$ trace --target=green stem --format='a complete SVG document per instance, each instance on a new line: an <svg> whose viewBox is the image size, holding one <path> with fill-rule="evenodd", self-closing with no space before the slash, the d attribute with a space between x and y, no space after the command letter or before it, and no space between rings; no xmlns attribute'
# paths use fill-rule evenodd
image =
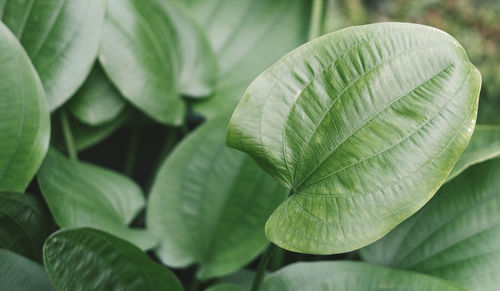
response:
<svg viewBox="0 0 500 291"><path fill-rule="evenodd" d="M137 154L136 156L139 142L139 129L137 125L133 124L131 127L131 130L129 138L129 145L125 157L124 172L127 176L132 177L134 170L135 163Z"/></svg>
<svg viewBox="0 0 500 291"><path fill-rule="evenodd" d="M265 251L262 256L261 256L256 275L255 276L252 284L251 291L258 291L263 280L264 275L271 257L275 248L275 245L271 243Z"/></svg>
<svg viewBox="0 0 500 291"><path fill-rule="evenodd" d="M68 153L71 160L78 160L77 152L76 149L69 122L67 114L67 112L63 109L60 116L63 133Z"/></svg>
<svg viewBox="0 0 500 291"><path fill-rule="evenodd" d="M323 4L324 0L313 0L311 15L310 23L309 27L308 40L311 40L320 36L321 34L321 30L323 14Z"/></svg>

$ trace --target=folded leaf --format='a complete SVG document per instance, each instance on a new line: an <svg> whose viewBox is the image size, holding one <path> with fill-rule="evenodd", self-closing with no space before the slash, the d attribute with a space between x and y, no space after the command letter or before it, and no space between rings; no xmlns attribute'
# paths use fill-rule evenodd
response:
<svg viewBox="0 0 500 291"><path fill-rule="evenodd" d="M50 133L50 123L47 103L41 82L29 58L16 38L3 23L0 23L0 90L1 94L0 105L0 191L24 192L43 160L48 148Z"/></svg>
<svg viewBox="0 0 500 291"><path fill-rule="evenodd" d="M59 231L49 237L44 247L44 262L51 281L58 290L124 290L129 291L136 290L140 291L151 290L160 291L164 290L173 291L183 290L182 286L174 274L164 267L151 261L146 254L133 245L123 240L103 232L89 228L79 228Z"/></svg>
<svg viewBox="0 0 500 291"><path fill-rule="evenodd" d="M268 243L264 234L264 225L267 218L275 207L286 198L287 190L276 182L262 170L258 166L251 158L226 146L224 140L227 120L218 118L204 124L180 143L163 164L158 172L149 197L147 216L147 226L153 233L161 238L161 245L156 251L165 264L177 267L186 266L193 263L199 263L198 277L204 279L234 272L249 262L261 252Z"/></svg>
<svg viewBox="0 0 500 291"><path fill-rule="evenodd" d="M400 23L382 23L349 28L321 37L291 52L258 77L247 90L234 113L228 129L227 145L249 153L272 176L292 190L294 194L278 207L266 224L266 234L271 241L288 250L319 254L328 254L345 252L359 248L377 240L424 205L443 183L466 146L474 129L480 85L480 74L468 60L465 51L452 37L439 30L421 25Z"/></svg>
<svg viewBox="0 0 500 291"><path fill-rule="evenodd" d="M500 159L494 159L471 167L442 187L431 201L416 214L404 222L379 241L363 249L361 253L363 258L371 262L381 264L418 271L459 283L468 290L498 290L500 286L500 165Z"/></svg>
<svg viewBox="0 0 500 291"><path fill-rule="evenodd" d="M0 290L17 291L41 291L39 290L49 291L54 290L42 266L20 255L5 249L0 249Z"/></svg>

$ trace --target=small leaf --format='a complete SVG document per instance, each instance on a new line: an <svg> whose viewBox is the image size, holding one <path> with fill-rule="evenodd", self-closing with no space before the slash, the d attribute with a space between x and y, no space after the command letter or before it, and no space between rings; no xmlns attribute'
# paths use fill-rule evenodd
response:
<svg viewBox="0 0 500 291"><path fill-rule="evenodd" d="M89 126L99 126L114 120L125 109L126 103L123 98L110 82L102 70L101 66L96 64L88 78L83 85L72 99L68 105L69 110L76 119Z"/></svg>
<svg viewBox="0 0 500 291"><path fill-rule="evenodd" d="M500 286L500 180L500 159L493 159L469 168L442 187L431 201L416 214L404 222L379 241L363 249L361 255L368 261L400 268L409 269L435 276L459 283L468 290L498 290Z"/></svg>
<svg viewBox="0 0 500 291"><path fill-rule="evenodd" d="M38 180L42 193L57 224L62 228L90 226L105 231L122 238L130 241L143 249L153 248L158 241L145 230L131 229L126 227L144 206L145 202L141 188L127 177L117 173L88 163L70 160L51 148L38 174Z"/></svg>
<svg viewBox="0 0 500 291"><path fill-rule="evenodd" d="M42 266L13 252L4 249L0 249L0 290L17 291L41 291L39 290L47 291L54 290Z"/></svg>
<svg viewBox="0 0 500 291"><path fill-rule="evenodd" d="M40 203L32 196L27 194L7 192L0 192L0 248L5 248L37 261L41 261L41 254L43 242L47 236L47 222Z"/></svg>
<svg viewBox="0 0 500 291"><path fill-rule="evenodd" d="M100 0L73 1L59 0L51 0L39 1L35 0L17 1L1 0L0 4L3 8L2 20L13 32L25 48L39 74L46 93L50 111L53 111L65 102L72 96L85 80L96 58L100 41L105 9L104 1Z"/></svg>
<svg viewBox="0 0 500 291"><path fill-rule="evenodd" d="M462 155L455 165L447 179L449 181L458 175L470 166L492 158L500 156L500 126L490 125L477 125L471 138L470 142Z"/></svg>
<svg viewBox="0 0 500 291"><path fill-rule="evenodd" d="M89 228L82 228L57 231L46 241L44 248L44 262L51 281L58 290L125 290L129 291L136 290L140 291L149 290L161 291L165 290L172 291L183 290L182 286L174 274L164 267L151 261L146 254L133 245L123 240L103 232Z"/></svg>
<svg viewBox="0 0 500 291"><path fill-rule="evenodd" d="M106 2L108 8L104 28L104 32L99 59L105 71L124 97L133 104L157 121L165 124L178 125L182 124L186 109L184 101L180 98L177 86L177 65L175 55L174 30L173 26L165 16L160 6L151 1L135 0L110 0Z"/></svg>
<svg viewBox="0 0 500 291"><path fill-rule="evenodd" d="M263 291L293 291L297 290L326 291L342 291L361 290L365 291L388 290L415 290L438 291L465 291L465 290L450 282L426 275L413 272L392 269L359 262L341 261L335 262L326 262L296 263L288 266L266 277L264 282Z"/></svg>
<svg viewBox="0 0 500 291"><path fill-rule="evenodd" d="M258 166L251 158L225 146L224 139L227 120L219 118L204 124L181 142L163 164L158 172L149 197L147 216L147 227L162 240L160 246L156 251L164 263L178 268L194 263L201 265L197 276L203 279L226 274L235 271L248 263L264 249L267 243L264 233L264 225L267 218L274 208L286 197L287 191L263 171Z"/></svg>
<svg viewBox="0 0 500 291"><path fill-rule="evenodd" d="M288 250L317 254L329 254L351 251L377 240L424 205L442 184L468 143L474 127L480 86L480 74L468 60L465 51L453 38L439 30L421 25L400 23L381 23L345 29L319 38L291 52L258 77L248 89L234 113L228 129L227 145L249 153L273 177L291 189L295 193L277 208L266 224L266 234L271 241Z"/></svg>
<svg viewBox="0 0 500 291"><path fill-rule="evenodd" d="M0 23L0 77L0 90L1 94L0 105L0 191L24 192L45 157L48 148L50 133L50 122L46 99L40 80L29 58L16 38L3 23Z"/></svg>

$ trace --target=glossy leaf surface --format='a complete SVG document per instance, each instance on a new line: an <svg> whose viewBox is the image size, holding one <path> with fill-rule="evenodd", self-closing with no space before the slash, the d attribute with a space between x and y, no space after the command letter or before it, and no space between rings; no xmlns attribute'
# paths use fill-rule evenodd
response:
<svg viewBox="0 0 500 291"><path fill-rule="evenodd" d="M161 7L153 1L133 0L108 0L107 5L107 14L104 29L103 40L99 58L102 65L107 74L125 98L152 118L164 124L179 125L184 121L185 107L184 101L180 98L177 83L177 64L175 56L174 29L170 21L163 15Z"/></svg>
<svg viewBox="0 0 500 291"><path fill-rule="evenodd" d="M59 0L30 0L22 1L0 0L0 7L3 7L2 21L6 24L21 42L32 61L39 74L45 90L50 111L54 110L70 98L86 78L96 58L100 41L105 9L104 1L98 0L75 1Z"/></svg>
<svg viewBox="0 0 500 291"><path fill-rule="evenodd" d="M5 25L0 22L0 90L1 94L0 101L0 191L24 192L43 160L48 148L50 133L50 125L49 114L43 88L39 78L29 58L18 41Z"/></svg>
<svg viewBox="0 0 500 291"><path fill-rule="evenodd" d="M69 109L73 116L83 123L89 126L99 126L109 122L118 117L121 112L125 109L126 103L124 99L115 88L104 73L100 65L95 65L89 76L83 85L72 99L68 105Z"/></svg>
<svg viewBox="0 0 500 291"><path fill-rule="evenodd" d="M42 266L18 254L5 249L0 249L0 290L17 291L41 291L39 290L49 291L54 290Z"/></svg>
<svg viewBox="0 0 500 291"><path fill-rule="evenodd" d="M163 164L157 174L150 196L147 211L147 225L154 234L161 237L161 244L156 252L165 264L177 267L186 266L193 263L199 263L198 277L204 279L233 272L247 263L260 253L268 243L264 234L264 225L267 218L275 207L286 197L287 190L276 182L262 170L258 166L250 157L225 146L224 137L227 123L227 119L215 119L200 127L179 144Z"/></svg>
<svg viewBox="0 0 500 291"><path fill-rule="evenodd" d="M179 291L183 289L177 278L166 268L151 261L147 255L135 246L123 240L106 233L90 228L80 228L60 231L49 237L44 247L44 262L51 281L58 290L122 290L133 291L158 290Z"/></svg>
<svg viewBox="0 0 500 291"><path fill-rule="evenodd" d="M319 254L340 253L360 248L381 237L424 205L442 184L466 146L474 128L480 84L480 74L468 60L465 51L453 38L439 30L421 25L398 23L382 23L345 29L317 39L291 52L258 77L248 89L233 115L228 131L227 144L251 155L268 172L279 181L291 188L294 194L278 207L266 224L266 234L271 241L288 250Z"/></svg>
<svg viewBox="0 0 500 291"><path fill-rule="evenodd" d="M78 227L88 226L105 231L122 238L130 241L143 249L148 249L154 247L157 241L145 230L130 229L126 227L144 206L145 202L142 192L138 185L127 177L120 174L88 163L70 160L54 149L50 149L48 154L38 174L38 180L44 197L55 220L61 228Z"/></svg>
<svg viewBox="0 0 500 291"><path fill-rule="evenodd" d="M363 257L370 262L418 271L459 283L468 290L496 290L500 288L500 159L494 159L471 167L442 187L431 201L416 214L404 222L379 241L363 249L361 253Z"/></svg>
<svg viewBox="0 0 500 291"><path fill-rule="evenodd" d="M32 196L27 194L8 192L0 192L0 248L5 248L37 261L41 261L41 254L43 242L47 236L47 222L40 203Z"/></svg>
<svg viewBox="0 0 500 291"><path fill-rule="evenodd" d="M402 291L413 290L444 291L466 291L455 284L441 279L418 273L381 267L359 262L338 261L331 262L295 263L267 276L264 282L263 291L293 291L298 290L309 291L342 291L361 290L365 291L388 290L398 290Z"/></svg>

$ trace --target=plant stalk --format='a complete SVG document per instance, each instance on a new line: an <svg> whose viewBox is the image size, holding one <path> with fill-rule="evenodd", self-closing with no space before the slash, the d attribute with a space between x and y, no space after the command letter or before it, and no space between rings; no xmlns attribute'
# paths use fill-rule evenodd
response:
<svg viewBox="0 0 500 291"><path fill-rule="evenodd" d="M258 291L263 280L264 275L266 270L267 270L267 266L270 260L275 249L275 245L271 243L265 251L262 256L261 256L256 275L255 276L252 284L251 291Z"/></svg>
<svg viewBox="0 0 500 291"><path fill-rule="evenodd" d="M323 5L324 0L313 0L312 7L311 16L308 35L308 39L309 41L318 37L321 35L321 32L323 20Z"/></svg>
<svg viewBox="0 0 500 291"><path fill-rule="evenodd" d="M75 146L73 137L66 110L62 109L60 116L63 133L67 149L70 159L75 161L78 160L77 152Z"/></svg>

